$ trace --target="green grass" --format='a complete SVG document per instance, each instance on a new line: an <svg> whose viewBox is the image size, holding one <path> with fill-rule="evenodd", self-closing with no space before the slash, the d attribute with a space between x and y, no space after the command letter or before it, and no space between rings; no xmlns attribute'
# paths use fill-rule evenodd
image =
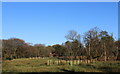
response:
<svg viewBox="0 0 120 74"><path fill-rule="evenodd" d="M3 73L4 72L120 72L120 62L118 61L113 61L101 62L87 63L88 64L84 63L85 62L75 65L71 66L68 64L58 65L54 64L56 65L46 65L47 61L49 60L56 61L57 59L44 58L43 60L43 58L37 59L28 59L24 58L22 59L18 59L7 61L9 60L4 60L2 64Z"/></svg>

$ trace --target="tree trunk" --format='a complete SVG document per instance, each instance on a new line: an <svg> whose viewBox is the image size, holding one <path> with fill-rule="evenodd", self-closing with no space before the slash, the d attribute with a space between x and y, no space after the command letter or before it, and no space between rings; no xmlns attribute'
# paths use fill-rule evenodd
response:
<svg viewBox="0 0 120 74"><path fill-rule="evenodd" d="M104 57L105 61L107 61L107 56L105 44L104 42L104 51L105 59Z"/></svg>
<svg viewBox="0 0 120 74"><path fill-rule="evenodd" d="M89 57L91 61L91 57L90 50L91 50L90 47L90 42L89 45Z"/></svg>
<svg viewBox="0 0 120 74"><path fill-rule="evenodd" d="M115 62L117 60L118 54L119 52L117 47L116 57L115 55Z"/></svg>

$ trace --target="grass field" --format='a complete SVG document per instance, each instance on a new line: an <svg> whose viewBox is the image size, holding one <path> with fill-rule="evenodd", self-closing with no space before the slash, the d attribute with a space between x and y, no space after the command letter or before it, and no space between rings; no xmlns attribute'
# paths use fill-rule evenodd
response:
<svg viewBox="0 0 120 74"><path fill-rule="evenodd" d="M80 62L80 64L73 64L72 66L68 64L57 65L55 64L51 65L47 65L48 60L50 60L49 58L29 59L24 58L22 59L16 59L8 61L9 60L4 60L2 64L2 68L3 72L120 72L120 63L119 61L115 61L99 62L94 62L90 63ZM58 59L52 59L52 61L56 61Z"/></svg>

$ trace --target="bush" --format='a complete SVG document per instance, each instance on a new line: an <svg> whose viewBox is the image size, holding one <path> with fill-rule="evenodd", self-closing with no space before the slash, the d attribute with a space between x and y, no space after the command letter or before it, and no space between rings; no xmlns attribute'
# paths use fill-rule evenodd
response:
<svg viewBox="0 0 120 74"><path fill-rule="evenodd" d="M6 60L13 60L13 58L9 57L7 57Z"/></svg>

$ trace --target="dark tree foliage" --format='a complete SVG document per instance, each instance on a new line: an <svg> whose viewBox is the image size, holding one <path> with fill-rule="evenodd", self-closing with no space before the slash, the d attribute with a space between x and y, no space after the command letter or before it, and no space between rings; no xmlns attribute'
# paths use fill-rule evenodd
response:
<svg viewBox="0 0 120 74"><path fill-rule="evenodd" d="M56 54L59 56L64 56L65 54L66 48L64 46L58 44L51 46L55 49L54 52Z"/></svg>

